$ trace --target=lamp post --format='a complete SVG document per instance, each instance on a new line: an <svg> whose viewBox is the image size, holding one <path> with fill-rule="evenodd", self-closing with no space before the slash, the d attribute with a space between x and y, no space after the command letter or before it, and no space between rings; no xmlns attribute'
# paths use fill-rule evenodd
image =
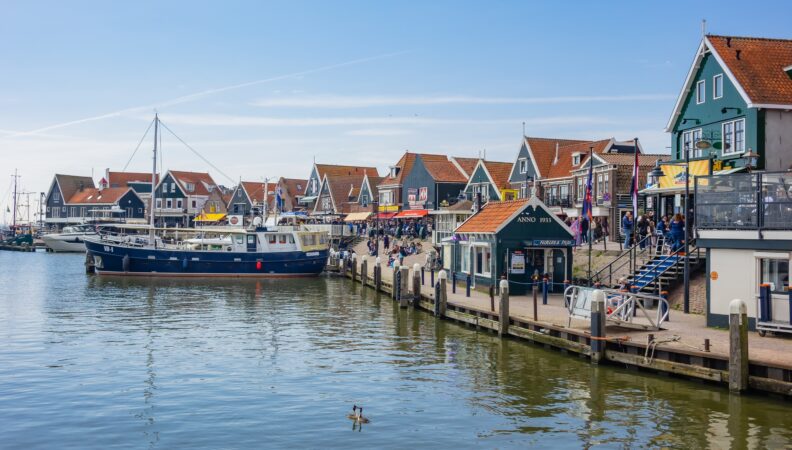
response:
<svg viewBox="0 0 792 450"><path fill-rule="evenodd" d="M373 256L378 257L379 255L379 210L378 205L379 207L379 202L375 200L376 201L372 201L372 205L375 216L375 248Z"/></svg>
<svg viewBox="0 0 792 450"><path fill-rule="evenodd" d="M749 173L752 172L752 169L757 167L759 155L749 148L747 153L743 154L743 158L746 160L745 164L747 169Z"/></svg>
<svg viewBox="0 0 792 450"><path fill-rule="evenodd" d="M684 222L684 270L683 274L684 280L684 292L683 305L684 313L689 313L690 309L690 271L688 249L689 251L689 220L690 216L689 211L689 153L685 151L685 164L675 163L663 163L669 166L685 166L685 198L684 205L685 211ZM657 183L661 177L665 175L660 166L660 160L657 160L654 169L650 172L649 176Z"/></svg>

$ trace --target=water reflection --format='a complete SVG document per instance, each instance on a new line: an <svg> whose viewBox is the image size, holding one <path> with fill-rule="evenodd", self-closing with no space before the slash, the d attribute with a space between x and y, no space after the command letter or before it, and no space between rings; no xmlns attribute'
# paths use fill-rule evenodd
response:
<svg viewBox="0 0 792 450"><path fill-rule="evenodd" d="M402 310L388 298L342 279L276 280L199 280L86 277L65 258L40 258L36 265L0 252L0 292L7 293L0 300L0 380L0 419L19 447L104 448L115 445L153 448L340 447L464 447L476 442L485 447L732 447L769 448L789 446L792 432L792 409L783 400L757 396L733 396L714 386L605 366L596 368L584 360L443 321L411 308ZM366 425L344 423L352 404L363 404L376 420Z"/></svg>

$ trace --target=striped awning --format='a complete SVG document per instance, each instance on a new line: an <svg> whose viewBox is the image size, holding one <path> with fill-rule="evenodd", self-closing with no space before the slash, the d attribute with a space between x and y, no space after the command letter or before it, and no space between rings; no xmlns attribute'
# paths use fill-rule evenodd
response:
<svg viewBox="0 0 792 450"><path fill-rule="evenodd" d="M346 222L351 222L367 220L371 214L371 212L358 212L356 213L351 213L346 216L344 220Z"/></svg>

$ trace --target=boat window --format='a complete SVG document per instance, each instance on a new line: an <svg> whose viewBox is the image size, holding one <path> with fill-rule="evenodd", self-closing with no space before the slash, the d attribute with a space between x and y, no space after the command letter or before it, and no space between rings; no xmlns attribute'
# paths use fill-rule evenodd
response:
<svg viewBox="0 0 792 450"><path fill-rule="evenodd" d="M276 242L276 236L274 235L270 235L269 234L268 239L269 244L275 244Z"/></svg>
<svg viewBox="0 0 792 450"><path fill-rule="evenodd" d="M279 235L279 243L282 244L286 244L287 242L287 236L285 235Z"/></svg>
<svg viewBox="0 0 792 450"><path fill-rule="evenodd" d="M295 242L293 235L288 235L288 242L292 244L296 243Z"/></svg>
<svg viewBox="0 0 792 450"><path fill-rule="evenodd" d="M249 235L248 234L247 239L248 244L256 244L255 235ZM241 236L240 238L240 244L241 242Z"/></svg>
<svg viewBox="0 0 792 450"><path fill-rule="evenodd" d="M242 244L243 242L243 237L241 235L237 235L239 236L236 236L236 241L238 244Z"/></svg>

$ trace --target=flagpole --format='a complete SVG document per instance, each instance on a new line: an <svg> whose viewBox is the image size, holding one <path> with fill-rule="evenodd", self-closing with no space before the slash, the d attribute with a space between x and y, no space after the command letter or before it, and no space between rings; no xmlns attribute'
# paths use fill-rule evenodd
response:
<svg viewBox="0 0 792 450"><path fill-rule="evenodd" d="M587 229L588 236L587 237L589 246L588 259L588 272L589 286L592 285L591 273L592 263L592 237L591 226L592 228L591 218L593 215L592 207L593 207L592 177L593 171L593 146L590 146L589 161L589 172L587 184L586 203L588 206L586 219L589 223Z"/></svg>

